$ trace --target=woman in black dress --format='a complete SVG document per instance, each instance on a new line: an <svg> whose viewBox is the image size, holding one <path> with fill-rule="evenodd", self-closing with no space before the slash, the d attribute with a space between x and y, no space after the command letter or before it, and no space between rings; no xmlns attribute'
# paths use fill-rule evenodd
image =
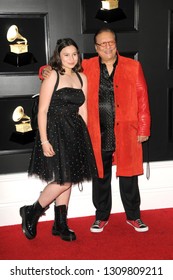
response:
<svg viewBox="0 0 173 280"><path fill-rule="evenodd" d="M28 239L33 239L36 235L36 230L39 217L43 214L52 202L55 201L55 219L52 230L52 234L59 236L64 240L69 241L75 240L76 236L74 232L68 228L67 221L67 210L70 197L72 184L75 184L90 180L97 175L97 171L91 143L86 124L87 122L87 81L86 76L82 73L81 60L78 47L74 41L68 38L58 40L53 55L50 60L50 64L54 70L52 71L50 76L42 82L40 90L38 117L38 129L31 158L28 172L29 176L37 176L42 180L47 182L48 184L44 189L39 198L33 205L20 207L20 214L22 218L22 228L25 235Z"/></svg>

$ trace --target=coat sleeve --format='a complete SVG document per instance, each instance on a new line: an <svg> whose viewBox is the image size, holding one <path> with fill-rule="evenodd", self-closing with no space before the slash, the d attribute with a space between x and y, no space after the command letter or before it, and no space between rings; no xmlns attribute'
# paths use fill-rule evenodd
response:
<svg viewBox="0 0 173 280"><path fill-rule="evenodd" d="M138 135L141 136L150 136L150 129L151 119L149 106L148 93L147 86L142 68L140 62L139 64L137 78L136 88L137 88L138 109Z"/></svg>

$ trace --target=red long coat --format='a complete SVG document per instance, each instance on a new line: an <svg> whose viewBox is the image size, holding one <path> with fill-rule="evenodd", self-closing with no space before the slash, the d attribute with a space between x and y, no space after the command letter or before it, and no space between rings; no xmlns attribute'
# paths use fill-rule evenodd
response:
<svg viewBox="0 0 173 280"><path fill-rule="evenodd" d="M116 176L130 176L143 174L143 167L142 144L137 142L137 136L150 136L150 115L147 88L141 65L138 61L120 56L118 54L118 65L117 65L114 77L114 88L115 108L116 114L114 130L116 142L116 150L113 159L113 165L116 164ZM88 127L93 147L99 174L99 177L103 177L103 167L101 155L101 139L99 115L99 90L100 70L98 57L83 60L83 68L88 80Z"/></svg>

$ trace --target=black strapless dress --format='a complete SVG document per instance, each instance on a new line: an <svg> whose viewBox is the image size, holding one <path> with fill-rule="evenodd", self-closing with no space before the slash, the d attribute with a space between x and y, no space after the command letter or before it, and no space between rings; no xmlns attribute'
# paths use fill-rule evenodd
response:
<svg viewBox="0 0 173 280"><path fill-rule="evenodd" d="M84 102L85 98L83 91L80 89L66 87L56 90L53 94L48 113L47 122L47 133L49 141L53 147L55 154L53 157L45 157L42 150L39 132L37 132L32 154L31 156L29 168L28 172L29 176L34 175L38 176L42 180L48 182L55 181L60 184L68 182L74 183L74 184L90 180L97 175L97 170L94 155L88 131L85 123L80 115L78 114L79 108Z"/></svg>

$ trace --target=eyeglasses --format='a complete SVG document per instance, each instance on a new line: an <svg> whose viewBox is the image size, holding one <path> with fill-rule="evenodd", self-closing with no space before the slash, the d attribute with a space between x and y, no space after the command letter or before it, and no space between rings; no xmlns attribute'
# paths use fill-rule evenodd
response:
<svg viewBox="0 0 173 280"><path fill-rule="evenodd" d="M109 41L107 42L103 42L99 44L100 43L96 43L96 45L97 45L104 48L105 47L107 47L107 45L112 46L116 45L115 44L115 41Z"/></svg>

